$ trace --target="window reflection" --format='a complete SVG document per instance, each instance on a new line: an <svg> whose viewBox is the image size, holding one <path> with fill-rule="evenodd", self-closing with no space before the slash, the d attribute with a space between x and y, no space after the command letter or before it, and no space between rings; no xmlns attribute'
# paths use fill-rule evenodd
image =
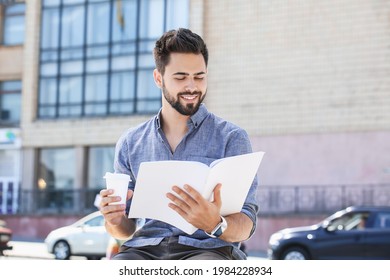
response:
<svg viewBox="0 0 390 280"><path fill-rule="evenodd" d="M25 6L24 2L19 4L5 5L4 12L4 16L3 45L16 45L24 43L25 29Z"/></svg>
<svg viewBox="0 0 390 280"><path fill-rule="evenodd" d="M99 147L89 147L88 168L88 188L93 189L100 189L105 187L105 182L103 177L106 172L113 172L113 167L115 148L114 146L103 146Z"/></svg>
<svg viewBox="0 0 390 280"><path fill-rule="evenodd" d="M7 126L18 126L20 122L21 104L21 81L8 81L0 83L0 124Z"/></svg>
<svg viewBox="0 0 390 280"><path fill-rule="evenodd" d="M106 43L109 41L109 26L108 21L109 17L110 3L108 2L104 2L102 3L91 3L88 8L88 20L87 27L88 25L87 38L87 45L93 44Z"/></svg>
<svg viewBox="0 0 390 280"><path fill-rule="evenodd" d="M39 163L37 183L37 187L40 192L37 201L37 207L40 209L72 209L74 204L73 197L71 191L74 187L75 177L75 153L74 149L68 148L51 148L49 149L41 149L39 155Z"/></svg>
<svg viewBox="0 0 390 280"><path fill-rule="evenodd" d="M340 230L348 231L351 230L360 230L365 229L366 225L366 222L368 218L368 213L364 213L356 212L357 213L352 213L344 215L331 221L329 224L328 229L329 231Z"/></svg>
<svg viewBox="0 0 390 280"><path fill-rule="evenodd" d="M84 16L85 10L84 12L85 7L83 4L79 6L73 6L65 7L62 12L62 18L61 25L62 23L61 38L61 43L62 47L79 46L83 46L84 32Z"/></svg>

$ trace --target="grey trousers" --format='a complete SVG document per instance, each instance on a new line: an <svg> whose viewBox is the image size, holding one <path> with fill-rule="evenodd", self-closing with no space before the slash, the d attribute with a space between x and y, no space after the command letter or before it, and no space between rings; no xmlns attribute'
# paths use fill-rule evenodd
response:
<svg viewBox="0 0 390 280"><path fill-rule="evenodd" d="M159 244L155 246L129 247L122 245L119 253L114 256L112 260L232 260L237 259L232 255L233 247L229 246L205 249L183 245L178 243L178 237L173 237L171 238L166 238Z"/></svg>

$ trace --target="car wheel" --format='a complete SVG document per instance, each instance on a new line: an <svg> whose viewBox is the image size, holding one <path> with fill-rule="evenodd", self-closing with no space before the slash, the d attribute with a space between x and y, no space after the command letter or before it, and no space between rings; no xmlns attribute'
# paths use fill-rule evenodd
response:
<svg viewBox="0 0 390 280"><path fill-rule="evenodd" d="M287 249L282 255L282 259L285 260L305 260L309 259L309 255L306 250L300 247L294 247Z"/></svg>
<svg viewBox="0 0 390 280"><path fill-rule="evenodd" d="M65 241L61 240L56 243L53 248L53 252L55 257L55 259L64 260L66 260L70 258L70 254L71 252L69 244Z"/></svg>

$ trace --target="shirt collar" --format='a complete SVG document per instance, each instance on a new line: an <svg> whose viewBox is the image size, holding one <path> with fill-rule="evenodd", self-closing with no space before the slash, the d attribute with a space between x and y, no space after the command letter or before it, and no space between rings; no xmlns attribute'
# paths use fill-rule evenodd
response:
<svg viewBox="0 0 390 280"><path fill-rule="evenodd" d="M193 115L190 117L189 124L191 121L195 128L196 128L199 126L206 117L208 115L208 111L205 105L202 103L199 108L197 112Z"/></svg>

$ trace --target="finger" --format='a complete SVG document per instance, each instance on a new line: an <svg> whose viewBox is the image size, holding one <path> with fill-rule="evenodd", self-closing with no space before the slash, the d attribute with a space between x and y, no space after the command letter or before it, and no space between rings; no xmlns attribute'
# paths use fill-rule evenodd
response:
<svg viewBox="0 0 390 280"><path fill-rule="evenodd" d="M127 193L127 200L131 199L133 195L133 191L132 190L128 190Z"/></svg>
<svg viewBox="0 0 390 280"><path fill-rule="evenodd" d="M119 211L119 213L123 214L126 207L124 204L118 204L114 205L107 205L101 208L100 211L105 217L113 214L116 215Z"/></svg>
<svg viewBox="0 0 390 280"><path fill-rule="evenodd" d="M111 189L102 189L99 193L101 197L105 197L109 195L113 194L114 191Z"/></svg>
<svg viewBox="0 0 390 280"><path fill-rule="evenodd" d="M116 196L112 195L113 196L106 196L102 197L100 203L100 207L104 207L110 204L111 203L115 202L119 202L121 199L121 197L120 196Z"/></svg>
<svg viewBox="0 0 390 280"><path fill-rule="evenodd" d="M184 211L179 207L176 204L170 203L167 205L176 212L185 219L186 219L187 213Z"/></svg>
<svg viewBox="0 0 390 280"><path fill-rule="evenodd" d="M215 188L214 189L214 199L213 203L219 208L221 208L222 204L221 193L222 184L217 184Z"/></svg>
<svg viewBox="0 0 390 280"><path fill-rule="evenodd" d="M194 199L193 200L199 203L200 202L205 199L203 197L196 189L195 189L189 185L185 184L187 185L184 185L184 188L187 193L191 195L190 196Z"/></svg>
<svg viewBox="0 0 390 280"><path fill-rule="evenodd" d="M186 192L187 190L192 192L193 193L196 195L197 192L192 188L188 185L183 186L186 190L186 191L183 191L182 189L176 186L173 186L172 189L175 192L186 202L189 207L193 207L198 203L192 196L192 195Z"/></svg>
<svg viewBox="0 0 390 280"><path fill-rule="evenodd" d="M186 202L179 198L175 195L171 193L167 193L166 196L169 199L173 202L173 204L179 208L184 212L184 211L187 212L190 208L190 207Z"/></svg>

